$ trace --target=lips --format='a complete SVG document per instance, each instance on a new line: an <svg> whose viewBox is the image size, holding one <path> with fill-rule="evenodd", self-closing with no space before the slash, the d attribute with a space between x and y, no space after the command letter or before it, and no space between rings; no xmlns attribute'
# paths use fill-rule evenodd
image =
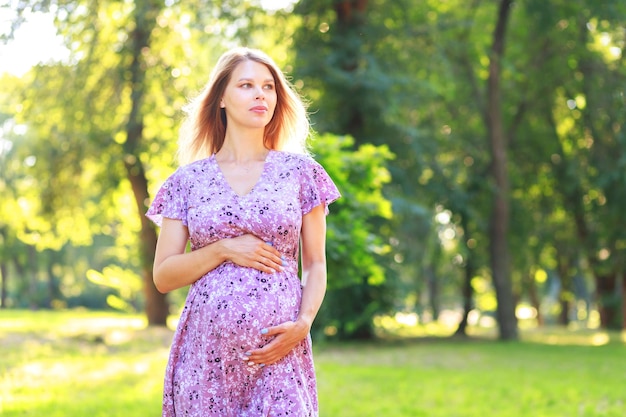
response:
<svg viewBox="0 0 626 417"><path fill-rule="evenodd" d="M268 108L265 106L255 106L251 108L250 111L257 112L264 112L268 111Z"/></svg>

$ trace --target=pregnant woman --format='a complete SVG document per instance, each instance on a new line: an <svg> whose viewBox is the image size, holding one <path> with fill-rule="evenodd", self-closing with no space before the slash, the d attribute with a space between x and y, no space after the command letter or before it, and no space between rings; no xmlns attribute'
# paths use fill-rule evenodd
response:
<svg viewBox="0 0 626 417"><path fill-rule="evenodd" d="M191 285L172 344L164 383L163 416L209 417L318 416L316 384L309 331L322 302L326 288L325 234L328 205L339 197L339 192L327 173L306 151L309 123L304 105L274 62L261 51L238 47L221 56L204 90L190 104L187 118L181 130L179 154L182 165L163 183L146 215L161 227L154 263L154 282L161 293Z"/></svg>

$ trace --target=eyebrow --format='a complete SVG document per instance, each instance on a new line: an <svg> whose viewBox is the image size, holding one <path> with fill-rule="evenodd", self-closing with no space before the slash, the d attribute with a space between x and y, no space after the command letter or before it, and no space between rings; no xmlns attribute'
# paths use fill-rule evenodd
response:
<svg viewBox="0 0 626 417"><path fill-rule="evenodd" d="M254 81L254 79L250 78L244 78L246 77L238 79L238 82L245 81ZM267 79L266 79L262 82L268 82L275 83L275 80L273 78L269 78Z"/></svg>

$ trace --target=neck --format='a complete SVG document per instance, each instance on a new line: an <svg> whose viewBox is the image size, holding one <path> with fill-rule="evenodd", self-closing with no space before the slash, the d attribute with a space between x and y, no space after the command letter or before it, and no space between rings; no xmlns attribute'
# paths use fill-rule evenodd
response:
<svg viewBox="0 0 626 417"><path fill-rule="evenodd" d="M264 146L263 139L264 129L249 130L234 132L231 130L227 129L224 142L222 147L216 155L222 160L226 160L236 162L242 162L258 160L264 160L269 150Z"/></svg>

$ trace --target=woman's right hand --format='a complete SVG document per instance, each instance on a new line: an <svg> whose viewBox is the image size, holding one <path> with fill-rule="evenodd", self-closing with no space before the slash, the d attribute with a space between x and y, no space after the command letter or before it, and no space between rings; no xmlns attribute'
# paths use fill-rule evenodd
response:
<svg viewBox="0 0 626 417"><path fill-rule="evenodd" d="M219 240L200 249L189 252L185 252L189 234L187 227L179 220L164 218L156 248L153 272L153 277L156 287L160 292L165 293L191 284L209 271L217 267L225 261L229 261L241 266L250 267L266 273L271 273L282 270L282 262L280 253L271 245L251 234Z"/></svg>
<svg viewBox="0 0 626 417"><path fill-rule="evenodd" d="M270 273L278 272L283 270L281 255L269 242L265 242L257 236L250 234L240 236L221 240L220 242L223 248L225 258L229 261L241 266L253 268L263 272Z"/></svg>

